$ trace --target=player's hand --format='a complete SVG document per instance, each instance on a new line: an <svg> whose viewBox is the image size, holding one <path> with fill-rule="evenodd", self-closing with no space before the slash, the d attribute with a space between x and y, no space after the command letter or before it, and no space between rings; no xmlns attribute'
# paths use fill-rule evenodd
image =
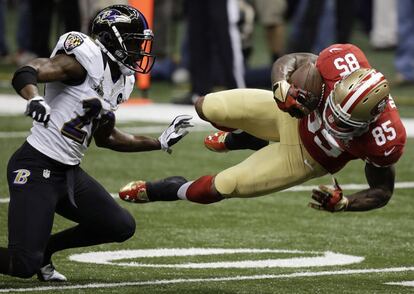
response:
<svg viewBox="0 0 414 294"><path fill-rule="evenodd" d="M167 129L162 133L158 139L161 145L161 149L169 153L173 152L172 151L171 146L175 144L190 132L186 129L194 126L190 121L193 117L190 115L180 115L175 117Z"/></svg>
<svg viewBox="0 0 414 294"><path fill-rule="evenodd" d="M343 194L342 190L337 182L336 178L333 178L333 189L323 185L319 185L319 189L312 189L312 197L317 203L310 202L309 205L312 208L319 210L323 210L331 212L345 211L348 205L348 200Z"/></svg>
<svg viewBox="0 0 414 294"><path fill-rule="evenodd" d="M43 97L39 96L36 96L28 101L25 113L25 115L32 117L35 121L42 123L46 126L50 118L50 113L51 109L49 105L45 102Z"/></svg>
<svg viewBox="0 0 414 294"><path fill-rule="evenodd" d="M286 80L283 80L278 82L273 85L273 90L274 98L278 106L282 111L287 112L293 117L299 118L303 118L314 110L317 106L320 98L310 92L297 87L293 84L289 84Z"/></svg>

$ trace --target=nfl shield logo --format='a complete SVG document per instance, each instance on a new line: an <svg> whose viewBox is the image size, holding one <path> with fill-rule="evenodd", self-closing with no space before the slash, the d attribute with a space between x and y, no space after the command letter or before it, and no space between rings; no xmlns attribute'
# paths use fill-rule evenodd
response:
<svg viewBox="0 0 414 294"><path fill-rule="evenodd" d="M50 177L50 170L46 169L44 169L43 172L43 177L47 179L48 178Z"/></svg>

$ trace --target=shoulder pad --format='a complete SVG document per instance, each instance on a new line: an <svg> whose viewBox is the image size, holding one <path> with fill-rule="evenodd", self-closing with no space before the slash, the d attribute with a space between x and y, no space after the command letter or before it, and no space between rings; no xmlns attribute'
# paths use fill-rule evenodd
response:
<svg viewBox="0 0 414 294"><path fill-rule="evenodd" d="M87 72L93 79L100 80L104 73L104 62L100 48L86 35L82 33L73 31L65 34L60 37L58 42L53 51L52 57L59 51L64 51L68 55L73 55L80 64L84 67Z"/></svg>

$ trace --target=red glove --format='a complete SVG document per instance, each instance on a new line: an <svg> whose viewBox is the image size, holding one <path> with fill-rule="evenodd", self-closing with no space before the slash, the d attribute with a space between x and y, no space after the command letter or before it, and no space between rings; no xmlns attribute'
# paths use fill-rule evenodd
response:
<svg viewBox="0 0 414 294"><path fill-rule="evenodd" d="M319 189L312 189L312 198L318 203L309 203L309 207L319 210L323 210L331 212L335 212L342 211L346 210L349 201L343 194L342 190L337 182L336 178L333 178L333 189L323 185L319 185Z"/></svg>
<svg viewBox="0 0 414 294"><path fill-rule="evenodd" d="M317 106L319 102L319 98L310 92L297 87L295 85L291 84L284 80L274 83L273 88L274 98L278 106L282 111L287 112L293 117L299 118L303 118L314 110Z"/></svg>

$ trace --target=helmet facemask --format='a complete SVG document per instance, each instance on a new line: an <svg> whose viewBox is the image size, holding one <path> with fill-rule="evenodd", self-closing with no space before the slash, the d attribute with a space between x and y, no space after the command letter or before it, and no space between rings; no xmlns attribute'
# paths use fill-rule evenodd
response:
<svg viewBox="0 0 414 294"><path fill-rule="evenodd" d="M368 122L361 122L353 121L350 117L348 113L344 112L340 106L333 103L333 90L328 97L325 106L322 117L323 123L324 121L324 126L329 133L336 138L347 141L362 134L368 130L369 124Z"/></svg>
<svg viewBox="0 0 414 294"><path fill-rule="evenodd" d="M348 141L363 134L369 129L369 125L376 120L384 109L388 100L389 92L388 82L382 74L372 69L359 69L336 84L334 88L326 100L322 118L325 129L333 136L338 139Z"/></svg>
<svg viewBox="0 0 414 294"><path fill-rule="evenodd" d="M114 57L128 69L134 72L139 73L146 74L151 70L155 60L155 56L151 54L153 38L155 37L150 29L146 29L143 34L135 33L127 33L120 35L115 25L111 27L119 43L119 48L115 50Z"/></svg>

